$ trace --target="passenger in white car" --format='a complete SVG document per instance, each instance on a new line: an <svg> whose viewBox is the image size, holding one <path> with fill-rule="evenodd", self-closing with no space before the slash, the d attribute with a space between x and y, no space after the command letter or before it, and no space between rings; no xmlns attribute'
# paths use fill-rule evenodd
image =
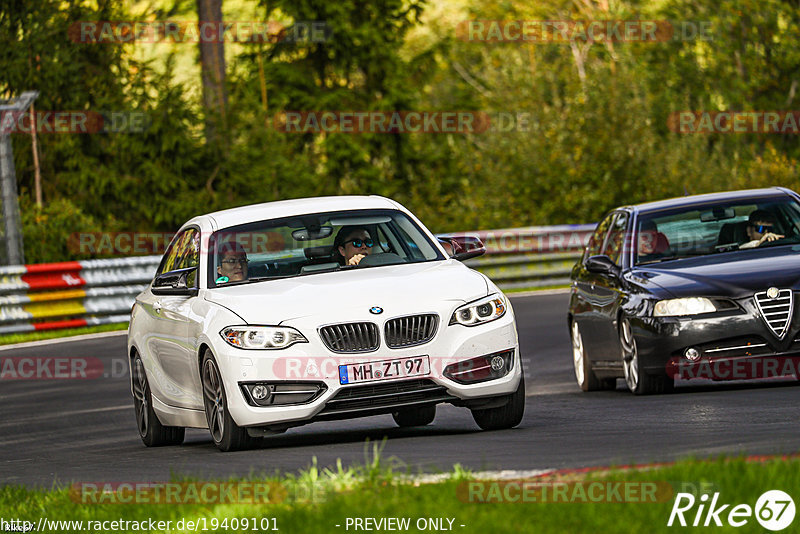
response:
<svg viewBox="0 0 800 534"><path fill-rule="evenodd" d="M228 241L220 245L218 252L219 260L217 270L218 277L216 283L222 283L242 281L248 279L248 261L246 252L240 244L234 241Z"/></svg>

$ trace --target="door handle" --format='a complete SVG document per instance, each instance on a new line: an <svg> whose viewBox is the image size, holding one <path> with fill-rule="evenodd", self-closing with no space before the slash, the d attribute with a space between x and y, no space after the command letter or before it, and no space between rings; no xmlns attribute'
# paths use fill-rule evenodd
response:
<svg viewBox="0 0 800 534"><path fill-rule="evenodd" d="M161 305L160 301L155 301L153 305L153 309L155 313L160 313L162 309L162 305Z"/></svg>

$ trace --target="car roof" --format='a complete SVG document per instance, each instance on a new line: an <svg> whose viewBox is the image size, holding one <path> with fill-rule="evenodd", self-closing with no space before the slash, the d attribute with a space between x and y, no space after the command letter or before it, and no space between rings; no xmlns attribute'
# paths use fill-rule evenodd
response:
<svg viewBox="0 0 800 534"><path fill-rule="evenodd" d="M712 203L750 199L763 199L772 197L791 196L792 192L788 189L777 187L771 188L742 190L678 197L628 206L621 208L643 212L659 211L667 209Z"/></svg>
<svg viewBox="0 0 800 534"><path fill-rule="evenodd" d="M185 226L198 223L202 220L211 220L218 229L269 219L288 217L321 212L369 209L397 209L405 212L403 207L390 199L376 195L364 196L344 196L335 196L306 198L278 201L256 204L223 210L199 216L187 222Z"/></svg>

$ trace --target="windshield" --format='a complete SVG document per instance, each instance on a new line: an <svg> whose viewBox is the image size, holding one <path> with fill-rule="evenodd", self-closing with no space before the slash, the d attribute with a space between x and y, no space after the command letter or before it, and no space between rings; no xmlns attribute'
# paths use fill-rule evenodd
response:
<svg viewBox="0 0 800 534"><path fill-rule="evenodd" d="M313 214L257 222L221 230L212 235L209 250L210 288L334 271L361 269L386 265L441 260L445 258L417 225L405 213L395 210L356 210Z"/></svg>
<svg viewBox="0 0 800 534"><path fill-rule="evenodd" d="M786 196L748 199L731 202L689 206L682 208L640 214L637 220L635 264L639 265L705 255L782 245L800 243L800 207L794 199Z"/></svg>

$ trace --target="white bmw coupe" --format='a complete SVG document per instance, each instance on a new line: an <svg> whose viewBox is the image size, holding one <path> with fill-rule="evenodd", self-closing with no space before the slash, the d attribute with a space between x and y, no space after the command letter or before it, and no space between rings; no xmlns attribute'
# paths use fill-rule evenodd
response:
<svg viewBox="0 0 800 534"><path fill-rule="evenodd" d="M490 279L459 262L486 251L477 237L436 238L410 211L390 199L374 196L344 196L263 203L195 217L182 226L166 250L152 284L136 298L127 335L131 382L139 434L147 446L182 443L185 427L208 428L216 446L223 451L247 448L266 436L315 421L390 414L401 427L432 423L438 402L467 407L482 430L509 428L520 424L525 406L525 388L514 315L509 301Z"/></svg>

